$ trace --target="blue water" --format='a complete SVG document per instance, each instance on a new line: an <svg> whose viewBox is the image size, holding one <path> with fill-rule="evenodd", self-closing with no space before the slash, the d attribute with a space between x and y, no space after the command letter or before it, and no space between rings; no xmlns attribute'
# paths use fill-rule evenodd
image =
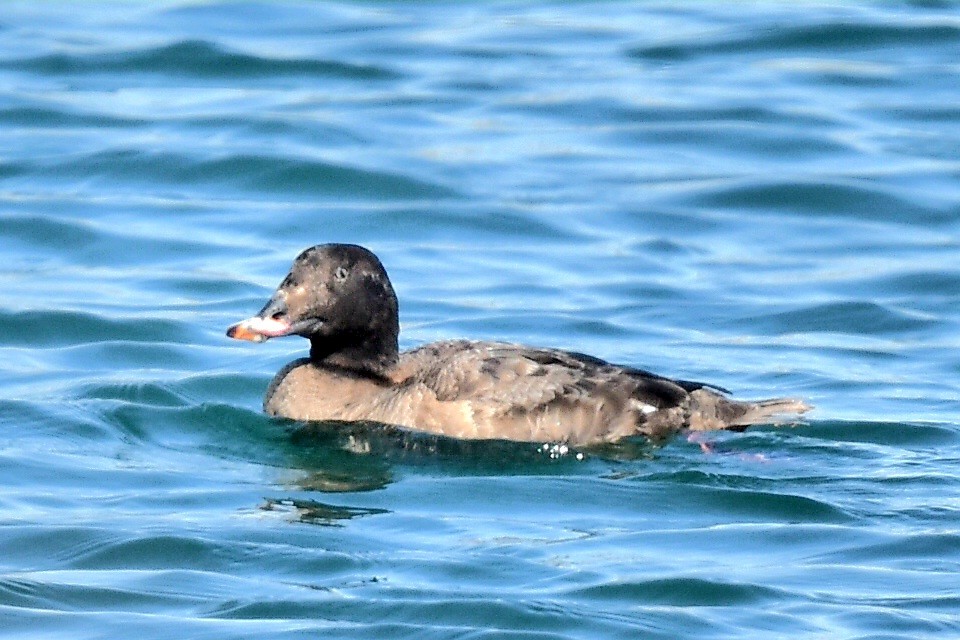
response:
<svg viewBox="0 0 960 640"><path fill-rule="evenodd" d="M784 638L960 638L960 81L960 5L951 2L853 3L530 3L3 3L0 19L0 637L23 638ZM274 371L306 348L297 338L256 345L225 339L225 326L258 310L300 249L329 240L363 243L382 256L400 297L404 347L454 337L498 339L569 348L671 375L714 382L744 398L795 394L818 406L805 424L652 445L641 441L557 458L530 446L304 432L260 414L261 397Z"/></svg>

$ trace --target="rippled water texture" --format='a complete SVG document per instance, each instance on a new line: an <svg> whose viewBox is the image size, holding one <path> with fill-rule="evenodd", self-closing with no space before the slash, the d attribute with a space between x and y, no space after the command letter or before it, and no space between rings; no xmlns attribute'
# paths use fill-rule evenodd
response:
<svg viewBox="0 0 960 640"><path fill-rule="evenodd" d="M905 3L348 3L3 3L0 15L0 636L14 638L746 638L941 638L960 636L960 383L960 19L956 2ZM401 299L404 347L450 337L494 338L570 348L670 375L711 381L741 396L800 395L818 406L806 424L653 446L641 441L558 457L535 446L447 441L340 427L301 427L265 419L259 404L272 373L306 347L296 338L257 345L227 341L224 327L258 309L300 249L326 240L364 243L383 257Z"/></svg>

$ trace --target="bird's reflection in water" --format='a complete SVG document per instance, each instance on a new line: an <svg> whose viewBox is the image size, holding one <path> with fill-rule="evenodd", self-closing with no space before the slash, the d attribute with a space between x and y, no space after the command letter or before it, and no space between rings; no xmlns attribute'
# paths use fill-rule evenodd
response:
<svg viewBox="0 0 960 640"><path fill-rule="evenodd" d="M495 475L547 475L608 474L610 465L651 458L658 447L645 438L627 439L617 443L585 448L573 448L561 443L528 443L500 440L464 440L411 431L394 426L371 422L290 422L286 423L286 462L296 475L288 485L302 492L335 493L357 493L384 489L407 470L415 469L452 477ZM346 520L390 512L384 509L330 504L312 497L267 498L260 509L291 514L296 521L327 526L341 526Z"/></svg>
<svg viewBox="0 0 960 640"><path fill-rule="evenodd" d="M657 447L645 438L627 439L617 443L583 448L573 448L561 443L516 442L503 440L463 440L407 430L394 426L371 422L289 422L289 450L291 465L306 474L295 482L303 490L326 492L356 492L380 489L393 482L395 473L404 467L431 467L441 473L454 476L473 475L536 475L585 472L584 464L590 460L621 461L650 458Z"/></svg>
<svg viewBox="0 0 960 640"><path fill-rule="evenodd" d="M364 516L389 513L387 509L344 506L324 503L316 500L308 499L278 498L267 498L259 509L266 511L290 512L298 522L327 526L343 526L341 522Z"/></svg>

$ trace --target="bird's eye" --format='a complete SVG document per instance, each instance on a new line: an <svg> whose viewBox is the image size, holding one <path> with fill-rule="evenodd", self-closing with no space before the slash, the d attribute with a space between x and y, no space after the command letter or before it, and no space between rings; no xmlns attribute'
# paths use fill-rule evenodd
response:
<svg viewBox="0 0 960 640"><path fill-rule="evenodd" d="M345 267L339 266L336 270L334 275L337 280L344 280L349 276L349 272Z"/></svg>

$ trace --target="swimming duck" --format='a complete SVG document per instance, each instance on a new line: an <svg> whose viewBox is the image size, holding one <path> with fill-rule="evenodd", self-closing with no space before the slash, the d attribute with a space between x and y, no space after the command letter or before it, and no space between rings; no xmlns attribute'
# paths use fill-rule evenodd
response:
<svg viewBox="0 0 960 640"><path fill-rule="evenodd" d="M798 414L810 409L802 401L784 398L742 403L728 398L725 389L705 383L670 379L641 369L613 364L592 356L568 351L488 341L451 340L432 343L401 353L398 347L399 322L397 298L382 262L368 249L350 244L319 244L297 255L289 272L259 314L228 327L227 337L258 342L292 334L310 339L310 355L286 364L268 386L263 406L266 414L301 421L369 421L463 439L497 439L582 446L616 441L633 435L661 439L682 430L740 430L783 414Z"/></svg>

